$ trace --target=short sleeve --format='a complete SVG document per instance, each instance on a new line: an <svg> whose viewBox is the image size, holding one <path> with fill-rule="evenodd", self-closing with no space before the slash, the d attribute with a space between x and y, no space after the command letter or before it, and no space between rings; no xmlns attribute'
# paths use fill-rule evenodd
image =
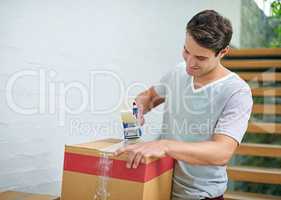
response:
<svg viewBox="0 0 281 200"><path fill-rule="evenodd" d="M248 126L248 122L251 114L253 103L253 101L251 91L249 87L246 87L234 93L226 104L221 115L218 120L214 131L215 134L223 134L228 136L234 139L239 143L241 143L243 137L246 131Z"/></svg>

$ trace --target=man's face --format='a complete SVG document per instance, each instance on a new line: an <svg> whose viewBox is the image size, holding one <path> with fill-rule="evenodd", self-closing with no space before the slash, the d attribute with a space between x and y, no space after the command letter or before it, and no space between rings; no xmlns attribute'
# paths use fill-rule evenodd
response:
<svg viewBox="0 0 281 200"><path fill-rule="evenodd" d="M188 34L187 33L183 52L183 57L185 61L186 65L186 70L189 75L196 77L200 77L206 75L216 67L219 66L220 61L221 57L221 54L218 54L216 57L215 54L212 50L199 46L192 37Z"/></svg>

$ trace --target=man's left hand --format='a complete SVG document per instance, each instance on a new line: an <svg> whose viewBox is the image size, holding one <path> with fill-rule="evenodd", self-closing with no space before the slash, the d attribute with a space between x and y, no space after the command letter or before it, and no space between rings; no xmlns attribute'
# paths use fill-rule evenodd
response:
<svg viewBox="0 0 281 200"><path fill-rule="evenodd" d="M159 158L165 156L167 150L166 141L164 140L158 140L156 141L146 142L142 143L134 144L123 147L122 147L116 151L114 155L117 156L123 153L128 153L127 168L137 168L141 162L144 163L145 161L145 157L150 157Z"/></svg>

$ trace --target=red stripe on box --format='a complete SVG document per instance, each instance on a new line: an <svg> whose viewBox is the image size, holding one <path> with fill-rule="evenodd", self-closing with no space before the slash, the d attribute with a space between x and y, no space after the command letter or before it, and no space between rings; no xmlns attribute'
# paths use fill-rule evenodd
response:
<svg viewBox="0 0 281 200"><path fill-rule="evenodd" d="M162 158L147 164L141 164L135 169L130 169L126 168L126 161L121 160L109 159L113 162L107 174L109 177L127 180L141 182L146 182L152 179L173 168L174 162L172 158L166 156ZM64 159L64 170L89 174L99 176L103 176L105 172L100 166L100 162L101 158L96 156L82 155L73 153L65 152Z"/></svg>

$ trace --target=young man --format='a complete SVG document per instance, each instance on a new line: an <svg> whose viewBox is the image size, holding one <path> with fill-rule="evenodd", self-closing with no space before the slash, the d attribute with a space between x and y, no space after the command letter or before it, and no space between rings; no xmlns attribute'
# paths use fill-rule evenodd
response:
<svg viewBox="0 0 281 200"><path fill-rule="evenodd" d="M184 63L161 78L160 85L155 85L137 96L136 101L140 110L139 121L144 122L143 114L165 101L163 121L163 135L160 140L127 146L118 150L117 155L125 152L129 153L127 167L136 168L145 156L161 157L165 155L173 157L176 161L174 171L172 200L197 199L222 199L227 186L227 180L226 165L241 141L246 131L253 103L250 87L234 73L222 66L221 60L229 50L229 45L232 35L232 29L230 21L212 10L205 10L195 15L187 24L186 39L183 50Z"/></svg>

